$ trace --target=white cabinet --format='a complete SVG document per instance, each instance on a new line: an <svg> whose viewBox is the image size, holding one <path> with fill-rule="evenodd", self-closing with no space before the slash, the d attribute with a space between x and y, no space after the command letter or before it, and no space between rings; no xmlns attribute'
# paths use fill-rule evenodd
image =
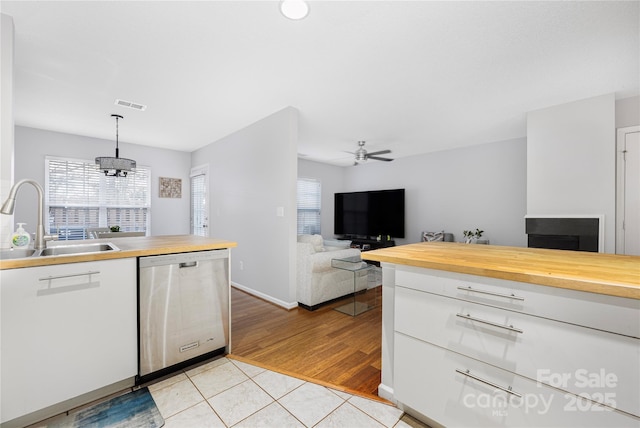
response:
<svg viewBox="0 0 640 428"><path fill-rule="evenodd" d="M1 332L2 360L1 373L2 423L58 403L135 376L137 372L136 269L136 258L121 259L6 270L0 271L1 287Z"/></svg>
<svg viewBox="0 0 640 428"><path fill-rule="evenodd" d="M396 266L394 301L394 398L400 403L426 416L430 422L452 426L470 425L491 426L638 426L640 421L640 343L638 331L640 324L639 301L475 276L400 266Z"/></svg>

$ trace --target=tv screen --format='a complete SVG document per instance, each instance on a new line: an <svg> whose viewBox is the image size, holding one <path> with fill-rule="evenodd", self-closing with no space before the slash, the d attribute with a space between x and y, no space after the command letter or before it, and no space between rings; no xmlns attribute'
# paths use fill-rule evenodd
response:
<svg viewBox="0 0 640 428"><path fill-rule="evenodd" d="M404 229L405 193L404 189L366 191L335 194L334 233L338 235L375 237L379 235L385 236L389 235L393 238L404 238Z"/></svg>

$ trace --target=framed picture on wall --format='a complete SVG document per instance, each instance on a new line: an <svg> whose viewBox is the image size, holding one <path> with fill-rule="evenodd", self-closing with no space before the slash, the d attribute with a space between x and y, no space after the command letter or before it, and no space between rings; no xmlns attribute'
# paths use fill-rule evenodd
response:
<svg viewBox="0 0 640 428"><path fill-rule="evenodd" d="M182 183L182 179L175 178L159 177L159 197L164 198L181 198Z"/></svg>

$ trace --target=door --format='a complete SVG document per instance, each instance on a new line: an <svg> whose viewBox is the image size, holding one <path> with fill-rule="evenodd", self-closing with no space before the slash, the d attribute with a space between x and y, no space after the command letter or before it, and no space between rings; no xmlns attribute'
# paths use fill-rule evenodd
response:
<svg viewBox="0 0 640 428"><path fill-rule="evenodd" d="M617 142L617 190L616 253L630 255L640 255L640 126L619 128Z"/></svg>
<svg viewBox="0 0 640 428"><path fill-rule="evenodd" d="M190 179L191 183L191 200L190 233L194 235L208 237L209 223L208 190L208 173L209 167L206 165L191 169Z"/></svg>

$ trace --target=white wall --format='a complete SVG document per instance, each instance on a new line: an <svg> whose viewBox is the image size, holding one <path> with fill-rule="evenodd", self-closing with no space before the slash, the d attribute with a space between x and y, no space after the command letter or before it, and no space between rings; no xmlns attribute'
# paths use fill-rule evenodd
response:
<svg viewBox="0 0 640 428"><path fill-rule="evenodd" d="M292 307L296 305L295 290L296 285L295 270L296 220L297 136L298 111L288 107L233 134L192 153L192 166L209 164L210 236L232 240L238 243L238 247L233 249L231 275L234 285L286 307ZM282 208L284 216L277 216L278 208Z"/></svg>
<svg viewBox="0 0 640 428"><path fill-rule="evenodd" d="M298 159L298 178L313 178L321 181L321 233L324 237L329 238L334 236L334 194L338 192L342 192L345 186L344 178L345 172L345 168L333 165L302 159Z"/></svg>
<svg viewBox="0 0 640 428"><path fill-rule="evenodd" d="M190 234L190 210L189 187L190 153L119 142L120 156L136 160L137 164L151 167L151 235L165 235ZM57 156L90 160L98 156L113 156L115 152L115 141L99 139L32 128L15 126L15 181L27 178L34 179L44 187L45 179L45 156ZM15 221L27 222L26 230L34 233L36 224L37 196L33 186L24 186L19 190L15 211ZM159 177L182 178L182 198L159 198Z"/></svg>
<svg viewBox="0 0 640 428"><path fill-rule="evenodd" d="M13 98L14 52L14 30L13 19L8 15L0 14L0 135L0 202L4 201L8 195L13 181L14 139ZM13 216L0 214L0 248L9 247L9 241L13 228Z"/></svg>
<svg viewBox="0 0 640 428"><path fill-rule="evenodd" d="M605 241L604 252L615 253L615 98L613 93L530 112L527 118L527 215L605 215Z"/></svg>
<svg viewBox="0 0 640 428"><path fill-rule="evenodd" d="M329 179L330 186L325 186L325 180L333 174L336 167L327 166L323 173L318 166L312 170L307 167L309 161L300 162L300 176L313 174L323 181L323 203L331 191L330 222L323 216L323 236L333 236L333 194L337 191L352 191L405 188L405 239L396 239L396 245L420 241L421 231L446 231L454 234L457 241L463 241L462 230L479 228L485 231L485 236L494 245L526 246L526 236L524 232L524 219L526 203L526 142L524 138L512 140L497 142L397 159L389 163L372 161L357 167L343 167L344 183L340 185ZM323 213L328 210L323 204Z"/></svg>
<svg viewBox="0 0 640 428"><path fill-rule="evenodd" d="M615 104L616 118L616 128L620 128L640 125L640 96L636 96L617 100Z"/></svg>

